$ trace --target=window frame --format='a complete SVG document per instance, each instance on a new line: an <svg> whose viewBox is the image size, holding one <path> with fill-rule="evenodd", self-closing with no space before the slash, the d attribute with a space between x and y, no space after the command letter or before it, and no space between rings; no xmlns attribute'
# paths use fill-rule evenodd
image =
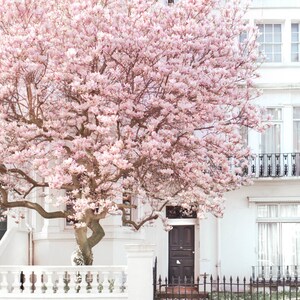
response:
<svg viewBox="0 0 300 300"><path fill-rule="evenodd" d="M281 23L272 23L266 22L268 23L256 23L256 27L257 26L260 33L259 37L258 38L259 47L259 51L264 54L266 60L264 61L267 63L282 63L283 61L283 24ZM275 42L276 38L275 26L280 26L280 42ZM267 36L268 32L266 32L266 26L272 26L271 37L271 41L267 41ZM275 47L276 47L279 46L280 50L279 52L275 52ZM266 47L270 47L271 51L272 52L266 52ZM276 55L280 55L280 59L278 60L276 59ZM262 31L260 27L263 27L263 31Z"/></svg>
<svg viewBox="0 0 300 300"><path fill-rule="evenodd" d="M282 206L294 205L298 205L300 210L300 202L288 202L284 201L282 202L262 202L256 203L256 215L257 237L257 264L259 267L266 266L272 266L270 265L265 265L263 261L261 261L260 241L259 224L277 224L278 236L274 238L279 239L275 242L278 244L278 258L277 256L278 266L283 266L283 260L284 262L283 253L283 224L300 224L300 216L295 216L285 217L281 216L281 210ZM260 217L258 214L258 208L264 206L277 206L277 216L268 217ZM298 250L300 254L300 244Z"/></svg>
<svg viewBox="0 0 300 300"><path fill-rule="evenodd" d="M292 22L291 25L291 46L290 59L292 63L299 62L300 62L300 23L298 22ZM293 25L297 25L297 32L293 32ZM293 45L296 45L297 47L297 52L293 52ZM297 41L293 41L293 34L296 34L297 38ZM293 55L297 55L297 58L295 59L293 59Z"/></svg>

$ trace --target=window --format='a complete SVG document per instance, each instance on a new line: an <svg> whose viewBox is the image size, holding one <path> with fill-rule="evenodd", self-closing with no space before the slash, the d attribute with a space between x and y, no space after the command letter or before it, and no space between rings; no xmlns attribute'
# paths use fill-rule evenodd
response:
<svg viewBox="0 0 300 300"><path fill-rule="evenodd" d="M299 54L299 24L295 23L294 23L292 24L291 25L291 61L294 62L298 62L300 61Z"/></svg>
<svg viewBox="0 0 300 300"><path fill-rule="evenodd" d="M282 41L281 32L281 24L257 24L258 28L260 32L260 36L258 37L258 41L260 44L260 51L265 55L267 63L268 62L281 62L281 45Z"/></svg>
<svg viewBox="0 0 300 300"><path fill-rule="evenodd" d="M280 153L281 149L281 145L282 117L282 109L280 108L267 108L267 114L271 116L270 126L261 136L261 152L264 153Z"/></svg>
<svg viewBox="0 0 300 300"><path fill-rule="evenodd" d="M190 209L188 209L184 208L180 206L167 206L166 209L166 217L170 219L174 219L191 218L197 218L197 213L195 208L194 210L192 205Z"/></svg>
<svg viewBox="0 0 300 300"><path fill-rule="evenodd" d="M294 152L300 152L300 107L294 107L293 110L293 147Z"/></svg>
<svg viewBox="0 0 300 300"><path fill-rule="evenodd" d="M122 200L123 204L130 206L132 203L132 198L130 193L124 192L123 191L123 196ZM123 214L125 218L125 220L130 221L132 220L132 208L125 208ZM129 226L129 224L127 224L124 222L123 221L123 226Z"/></svg>
<svg viewBox="0 0 300 300"><path fill-rule="evenodd" d="M296 203L285 203L281 204L263 204L257 206L258 239L258 266L290 266L299 265L300 261L300 204Z"/></svg>

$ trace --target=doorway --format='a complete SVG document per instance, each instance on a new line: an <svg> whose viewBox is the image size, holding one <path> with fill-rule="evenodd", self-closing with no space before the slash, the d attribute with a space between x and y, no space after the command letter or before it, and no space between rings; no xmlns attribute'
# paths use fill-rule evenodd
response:
<svg viewBox="0 0 300 300"><path fill-rule="evenodd" d="M179 283L179 279L182 284L186 278L187 282L191 284L191 279L194 278L195 254L195 225L181 225L179 226L173 226L173 229L169 233L169 282L175 283Z"/></svg>

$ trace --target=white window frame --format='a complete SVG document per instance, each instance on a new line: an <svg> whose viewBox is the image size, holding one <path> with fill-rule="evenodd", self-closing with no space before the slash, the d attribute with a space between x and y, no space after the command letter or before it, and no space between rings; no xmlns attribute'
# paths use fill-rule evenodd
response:
<svg viewBox="0 0 300 300"><path fill-rule="evenodd" d="M258 41L260 44L260 51L265 55L266 61L264 62L271 63L282 63L283 59L283 42L282 44L283 36L283 24L279 23L257 23L256 25L260 31L261 35L258 37ZM267 41L266 38L266 26L272 26L271 39L271 41ZM275 26L280 26L280 41L275 41ZM279 52L275 52L275 48L277 48L278 46L281 50ZM270 53L265 49L269 47L272 49ZM280 58L281 59L277 60L276 55L280 53ZM260 27L264 28L263 29L262 31ZM269 53L270 55L267 54Z"/></svg>
<svg viewBox="0 0 300 300"><path fill-rule="evenodd" d="M299 151L300 153L300 149L297 149L295 141L295 132L296 128L295 124L298 123L300 124L300 116L299 118L295 118L294 115L294 111L296 108L300 110L300 107L295 106L294 108L293 106L293 151L298 153Z"/></svg>
<svg viewBox="0 0 300 300"><path fill-rule="evenodd" d="M272 126L280 125L280 142L279 149L276 149L276 151L272 153L281 153L282 149L283 133L283 127L284 123L283 116L283 108L281 107L266 107L266 109L277 109L281 111L281 118L276 119L272 119L269 121L266 122ZM267 133L267 131L264 131L266 132L260 134L260 152L263 153L271 153L272 151L271 152L263 149L264 148L262 147L267 148L267 145L264 146L263 143L263 135Z"/></svg>
<svg viewBox="0 0 300 300"><path fill-rule="evenodd" d="M280 202L273 202L267 201L265 202L259 201L256 206L257 218L256 216L257 230L257 249L258 249L257 253L258 267L265 266L272 266L266 261L260 261L259 252L259 243L260 245L259 236L259 224L277 224L278 236L278 240L277 240L279 252L277 258L278 262L276 266L283 266L283 260L284 262L283 253L283 225L288 223L293 224L300 224L300 216L290 217L282 217L280 214L280 210L283 205L300 205L299 201L295 202L284 201ZM278 212L277 216L273 217L258 217L258 208L262 206L271 206L276 206Z"/></svg>
<svg viewBox="0 0 300 300"><path fill-rule="evenodd" d="M299 22L292 22L291 25L291 57L290 55L292 64L293 63L298 62L300 62L300 26ZM298 28L297 32L293 32L293 25L297 25ZM293 45L296 45L298 49L297 48L297 52L293 52ZM294 34L297 38L297 41L293 41L293 36ZM297 58L295 59L293 59L293 55L297 55Z"/></svg>

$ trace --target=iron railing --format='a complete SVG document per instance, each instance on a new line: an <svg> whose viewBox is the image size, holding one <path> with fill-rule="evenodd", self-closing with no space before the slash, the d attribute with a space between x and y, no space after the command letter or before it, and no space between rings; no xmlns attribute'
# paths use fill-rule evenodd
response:
<svg viewBox="0 0 300 300"><path fill-rule="evenodd" d="M266 153L264 154L258 154L252 155L249 159L248 166L244 168L245 175L246 174L256 178L271 177L291 177L300 176L300 153Z"/></svg>
<svg viewBox="0 0 300 300"><path fill-rule="evenodd" d="M178 277L175 284L174 281L169 282L166 277L164 281L159 277L158 281L154 283L154 300L163 299L167 300L188 299L201 299L224 300L254 300L291 299L296 300L300 298L300 282L297 277L293 278L268 279L262 278L253 279L251 276L248 281L245 277L241 279L238 277L234 279L230 276L229 279L217 277L215 279L211 276L205 275L194 280L193 278L180 280Z"/></svg>

